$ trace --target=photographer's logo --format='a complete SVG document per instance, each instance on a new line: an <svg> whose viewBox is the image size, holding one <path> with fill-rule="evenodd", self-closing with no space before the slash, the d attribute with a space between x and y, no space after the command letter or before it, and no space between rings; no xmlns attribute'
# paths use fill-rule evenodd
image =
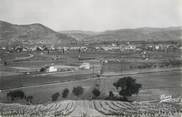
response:
<svg viewBox="0 0 182 117"><path fill-rule="evenodd" d="M164 94L160 96L160 100L162 100L159 102L170 102L172 100L172 96L170 95L166 95Z"/></svg>

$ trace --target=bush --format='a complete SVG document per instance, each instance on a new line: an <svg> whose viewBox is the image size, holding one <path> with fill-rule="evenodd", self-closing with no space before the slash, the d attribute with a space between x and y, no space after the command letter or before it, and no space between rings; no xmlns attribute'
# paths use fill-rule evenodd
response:
<svg viewBox="0 0 182 117"><path fill-rule="evenodd" d="M11 92L7 93L7 98L11 98L12 102L15 98L19 98L22 99L26 97L23 91L21 90L15 90L13 91L9 91Z"/></svg>
<svg viewBox="0 0 182 117"><path fill-rule="evenodd" d="M40 72L45 72L46 70L46 68L42 67L40 70Z"/></svg>
<svg viewBox="0 0 182 117"><path fill-rule="evenodd" d="M101 92L97 89L95 89L97 88L93 89L92 94L96 97L100 96Z"/></svg>
<svg viewBox="0 0 182 117"><path fill-rule="evenodd" d="M120 100L116 97L115 97L113 92L111 91L109 91L109 96L106 97L105 100Z"/></svg>
<svg viewBox="0 0 182 117"><path fill-rule="evenodd" d="M4 66L7 66L7 62L5 60L4 62Z"/></svg>
<svg viewBox="0 0 182 117"><path fill-rule="evenodd" d="M32 103L33 97L34 96L27 96L26 99L26 101Z"/></svg>
<svg viewBox="0 0 182 117"><path fill-rule="evenodd" d="M60 95L58 92L56 94L55 92L52 96L52 101L57 101L57 100Z"/></svg>
<svg viewBox="0 0 182 117"><path fill-rule="evenodd" d="M62 97L65 98L67 97L69 93L69 89L65 88L67 89L64 89L62 93Z"/></svg>
<svg viewBox="0 0 182 117"><path fill-rule="evenodd" d="M84 90L81 86L77 86L79 87L74 87L72 91L73 94L78 97L79 96L83 94Z"/></svg>

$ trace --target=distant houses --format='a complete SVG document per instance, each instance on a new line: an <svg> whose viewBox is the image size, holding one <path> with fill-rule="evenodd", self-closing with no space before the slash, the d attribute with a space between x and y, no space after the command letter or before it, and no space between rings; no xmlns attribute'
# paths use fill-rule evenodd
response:
<svg viewBox="0 0 182 117"><path fill-rule="evenodd" d="M179 51L182 47L182 45L180 44L172 43L168 42L145 42L141 43L131 42L114 42L110 43L101 43L93 45L88 45L70 46L63 46L45 45L31 45L25 46L27 45L22 46L10 47L12 48L3 46L0 49L2 50L6 50L19 52L26 51L47 51L49 54L49 51L62 51L62 53L68 52L71 51L87 52L88 51L107 51L118 50L123 51L128 50L141 51L139 50L156 51L173 51L179 49Z"/></svg>
<svg viewBox="0 0 182 117"><path fill-rule="evenodd" d="M75 71L76 69L76 67L69 66L57 65L47 65L42 67L41 67L39 71L42 72L62 72L71 71Z"/></svg>

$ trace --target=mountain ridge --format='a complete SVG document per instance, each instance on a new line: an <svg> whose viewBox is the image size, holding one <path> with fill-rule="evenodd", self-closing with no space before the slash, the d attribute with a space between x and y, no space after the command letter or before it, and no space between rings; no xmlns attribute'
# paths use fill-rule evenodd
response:
<svg viewBox="0 0 182 117"><path fill-rule="evenodd" d="M25 25L19 25L8 23L9 22L0 21L0 45L12 46L19 45L42 45L40 44L49 45L69 45L73 43L76 43L76 40L72 37L69 36L65 34L59 33L41 24L37 23Z"/></svg>
<svg viewBox="0 0 182 117"><path fill-rule="evenodd" d="M171 41L169 40L176 41L181 40L182 31L182 27L171 27L161 28L157 28L151 27L153 28L147 27L144 27L140 28L136 28L124 29L112 30L108 30L101 32L97 32L91 35L86 35L83 30L82 34L81 35L81 30L79 33L73 32L72 31L64 34L67 34L75 38L81 38L76 40L84 41L89 41L91 44L92 40L93 42L112 41L148 41Z"/></svg>
<svg viewBox="0 0 182 117"><path fill-rule="evenodd" d="M14 47L18 45L22 45L33 46L37 45L58 46L70 46L76 44L80 42L85 41L89 43L96 43L100 42L101 43L107 41L177 41L182 40L182 27L175 27L157 28L151 27L153 28L147 27L138 28L124 29L112 30L108 30L101 32L87 31L77 30L63 31L57 32L48 27L43 25L39 23L35 23L31 24L23 25L12 24L4 21L0 21L0 46L7 46Z"/></svg>

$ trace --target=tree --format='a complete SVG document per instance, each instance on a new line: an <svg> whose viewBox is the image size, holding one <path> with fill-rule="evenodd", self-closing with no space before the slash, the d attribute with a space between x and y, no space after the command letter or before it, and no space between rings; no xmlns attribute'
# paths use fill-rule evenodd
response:
<svg viewBox="0 0 182 117"><path fill-rule="evenodd" d="M96 97L100 96L101 92L96 88L94 90L93 88L92 94Z"/></svg>
<svg viewBox="0 0 182 117"><path fill-rule="evenodd" d="M7 66L7 62L5 60L4 62L4 66Z"/></svg>
<svg viewBox="0 0 182 117"><path fill-rule="evenodd" d="M64 89L62 93L62 97L65 98L67 97L69 93L69 89L65 88L67 89Z"/></svg>
<svg viewBox="0 0 182 117"><path fill-rule="evenodd" d="M125 78L121 78L116 82L112 84L116 87L116 88L118 91L119 95L123 97L124 99L128 99L126 98L133 95L131 94L138 94L139 90L142 86L141 84L136 83L136 79L134 79L131 77L123 77Z"/></svg>
<svg viewBox="0 0 182 117"><path fill-rule="evenodd" d="M79 87L74 87L72 91L73 94L78 97L79 96L83 94L84 90L81 86L77 86Z"/></svg>
<svg viewBox="0 0 182 117"><path fill-rule="evenodd" d="M56 94L55 92L52 96L52 101L57 101L57 100L60 95L58 92Z"/></svg>

